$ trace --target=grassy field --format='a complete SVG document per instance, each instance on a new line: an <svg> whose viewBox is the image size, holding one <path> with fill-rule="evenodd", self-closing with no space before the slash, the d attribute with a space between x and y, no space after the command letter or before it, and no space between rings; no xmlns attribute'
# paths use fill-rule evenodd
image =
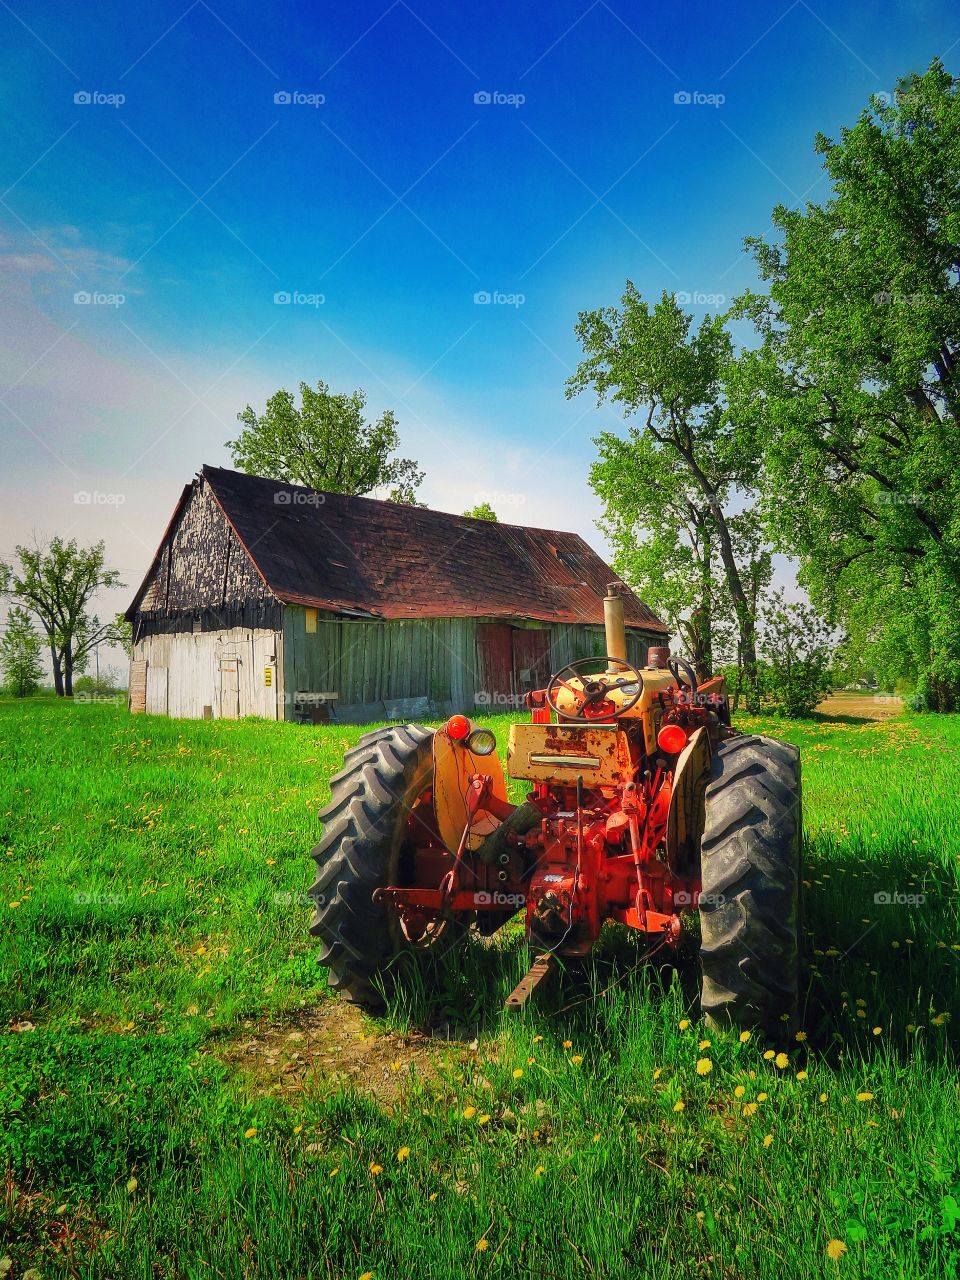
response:
<svg viewBox="0 0 960 1280"><path fill-rule="evenodd" d="M706 1032L696 1021L689 970L643 964L631 939L612 934L587 970L569 975L543 1005L509 1021L499 1007L524 966L519 938L469 945L442 968L435 998L416 992L384 1021L371 1022L332 998L314 961L305 893L328 778L362 729L131 718L118 706L0 702L0 1277L150 1277L487 1277L851 1277L954 1276L960 1268L960 1094L957 1071L960 956L957 886L960 827L960 717L895 717L879 724L854 717L760 726L803 747L809 961L802 1031L780 1059L758 1038Z"/></svg>

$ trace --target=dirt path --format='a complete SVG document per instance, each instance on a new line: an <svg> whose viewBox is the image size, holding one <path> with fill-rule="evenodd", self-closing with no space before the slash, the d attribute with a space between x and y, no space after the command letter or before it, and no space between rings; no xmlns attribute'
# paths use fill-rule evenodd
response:
<svg viewBox="0 0 960 1280"><path fill-rule="evenodd" d="M853 718L871 720L885 720L899 715L903 708L903 702L901 698L889 695L842 691L830 695L817 706L817 712L831 719Z"/></svg>

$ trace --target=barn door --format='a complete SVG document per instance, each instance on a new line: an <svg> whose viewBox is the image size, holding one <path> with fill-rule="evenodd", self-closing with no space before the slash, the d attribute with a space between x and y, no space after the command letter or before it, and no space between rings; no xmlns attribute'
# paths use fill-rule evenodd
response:
<svg viewBox="0 0 960 1280"><path fill-rule="evenodd" d="M477 629L478 666L477 681L477 706L503 710L510 706L512 692L512 657L511 628L509 624L493 623L479 623Z"/></svg>
<svg viewBox="0 0 960 1280"><path fill-rule="evenodd" d="M150 714L164 715L168 713L168 669L148 663L146 673L146 712Z"/></svg>
<svg viewBox="0 0 960 1280"><path fill-rule="evenodd" d="M222 717L234 719L239 718L239 658L235 656L220 658L220 713Z"/></svg>
<svg viewBox="0 0 960 1280"><path fill-rule="evenodd" d="M537 630L513 629L512 642L513 664L515 691L519 694L525 694L531 690L545 688L551 675L550 666L550 633L548 629Z"/></svg>

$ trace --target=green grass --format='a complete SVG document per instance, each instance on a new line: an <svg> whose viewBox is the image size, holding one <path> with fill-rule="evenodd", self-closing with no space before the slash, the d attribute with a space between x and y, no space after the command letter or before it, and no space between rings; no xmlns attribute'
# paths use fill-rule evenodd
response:
<svg viewBox="0 0 960 1280"><path fill-rule="evenodd" d="M691 968L644 964L633 940L613 931L590 966L568 974L539 1007L509 1021L499 1011L524 962L515 933L490 950L474 943L441 968L434 997L414 989L385 1022L360 1024L330 996L306 931L309 859L330 774L363 729L131 718L119 707L0 702L0 1174L0 1258L12 1259L11 1280L32 1266L48 1277L337 1277L564 1276L881 1277L953 1275L960 1264L960 1105L956 1041L960 964L957 875L960 846L960 718L921 716L876 723L739 723L797 741L803 747L810 966L804 993L804 1042L791 1042L784 1069L764 1057L765 1044L691 1026ZM359 1075L350 1089L310 1060L295 1090L277 1082L298 1041L285 1038L314 1017L344 1057L347 1038L367 1035L380 1074ZM267 1069L249 1069L242 1044L276 1034L279 1060ZM417 1034L425 1015L448 1028L449 1042ZM400 1097L383 1106L382 1074ZM874 901L877 893L909 897L901 906ZM831 1239L848 1247L836 1262L826 1256ZM502 738L507 718L489 719Z"/></svg>

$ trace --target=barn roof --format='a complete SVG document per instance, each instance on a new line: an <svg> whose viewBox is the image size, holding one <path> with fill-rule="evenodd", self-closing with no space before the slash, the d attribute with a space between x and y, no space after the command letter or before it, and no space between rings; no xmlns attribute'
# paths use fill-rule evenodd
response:
<svg viewBox="0 0 960 1280"><path fill-rule="evenodd" d="M393 619L471 616L516 618L577 623L602 623L605 588L617 576L578 534L480 520L403 504L317 490L205 465L200 474L271 592L283 602L342 613ZM623 588L626 624L663 634L669 630L627 587ZM131 607L134 612L151 575Z"/></svg>

